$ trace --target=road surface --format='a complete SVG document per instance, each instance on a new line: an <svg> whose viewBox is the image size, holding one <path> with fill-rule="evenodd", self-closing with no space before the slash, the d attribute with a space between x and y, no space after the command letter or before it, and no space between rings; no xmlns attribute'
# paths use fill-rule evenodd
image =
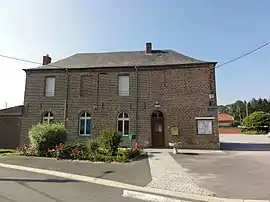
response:
<svg viewBox="0 0 270 202"><path fill-rule="evenodd" d="M0 201L3 202L71 202L77 201L82 202L92 202L96 201L101 202L109 202L107 201L116 202L137 202L142 201L122 197L123 191L122 189L113 188L99 185L75 181L67 179L59 178L52 176L44 175L33 173L3 168L0 167Z"/></svg>

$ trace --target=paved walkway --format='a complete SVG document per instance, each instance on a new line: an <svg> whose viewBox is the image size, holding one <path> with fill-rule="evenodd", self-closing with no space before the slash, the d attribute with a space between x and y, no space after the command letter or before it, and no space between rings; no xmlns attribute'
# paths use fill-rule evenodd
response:
<svg viewBox="0 0 270 202"><path fill-rule="evenodd" d="M185 171L172 157L169 153L173 150L165 149L147 149L149 156L148 160L149 160L150 171L152 176L152 180L147 186L149 187L174 191L178 191L196 194L202 195L206 195L210 196L214 194L214 193L207 190L203 188L200 188L197 184Z"/></svg>

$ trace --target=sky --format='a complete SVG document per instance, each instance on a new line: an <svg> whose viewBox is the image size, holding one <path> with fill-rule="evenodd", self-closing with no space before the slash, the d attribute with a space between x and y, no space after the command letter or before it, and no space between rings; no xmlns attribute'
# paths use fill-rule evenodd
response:
<svg viewBox="0 0 270 202"><path fill-rule="evenodd" d="M78 52L95 52L129 50L143 50L147 41L151 41L154 49L172 49L198 59L210 61L216 61L221 64L252 50L265 43L270 41L269 10L270 0L239 0L235 1L221 0L135 0L23 0L0 0L0 55L15 57L38 62L42 62L42 55L49 54L54 62ZM270 45L240 60L216 69L217 97L219 104L229 104L239 99L244 100L261 97L270 99L270 92L267 83L270 73ZM0 57L0 108L8 107L23 104L25 81L25 74L21 69L37 67L37 65L4 58Z"/></svg>

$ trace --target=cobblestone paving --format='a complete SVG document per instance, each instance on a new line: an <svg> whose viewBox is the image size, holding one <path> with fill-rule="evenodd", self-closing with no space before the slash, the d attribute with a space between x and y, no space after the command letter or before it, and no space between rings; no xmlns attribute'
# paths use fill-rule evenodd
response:
<svg viewBox="0 0 270 202"><path fill-rule="evenodd" d="M149 187L168 190L175 191L184 192L202 195L212 196L214 193L206 189L199 187L194 179L191 178L185 171L172 157L169 153L170 150L164 149L166 150L160 150L150 149L147 151L149 155L148 161L149 159L149 164L152 177L152 181L147 185Z"/></svg>

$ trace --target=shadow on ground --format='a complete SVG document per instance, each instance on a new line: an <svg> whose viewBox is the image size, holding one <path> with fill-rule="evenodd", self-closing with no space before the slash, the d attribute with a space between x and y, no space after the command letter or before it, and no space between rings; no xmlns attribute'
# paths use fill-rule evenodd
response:
<svg viewBox="0 0 270 202"><path fill-rule="evenodd" d="M60 183L78 182L77 180L63 179L24 179L8 178L0 178L0 182L4 181L17 182L45 182Z"/></svg>

